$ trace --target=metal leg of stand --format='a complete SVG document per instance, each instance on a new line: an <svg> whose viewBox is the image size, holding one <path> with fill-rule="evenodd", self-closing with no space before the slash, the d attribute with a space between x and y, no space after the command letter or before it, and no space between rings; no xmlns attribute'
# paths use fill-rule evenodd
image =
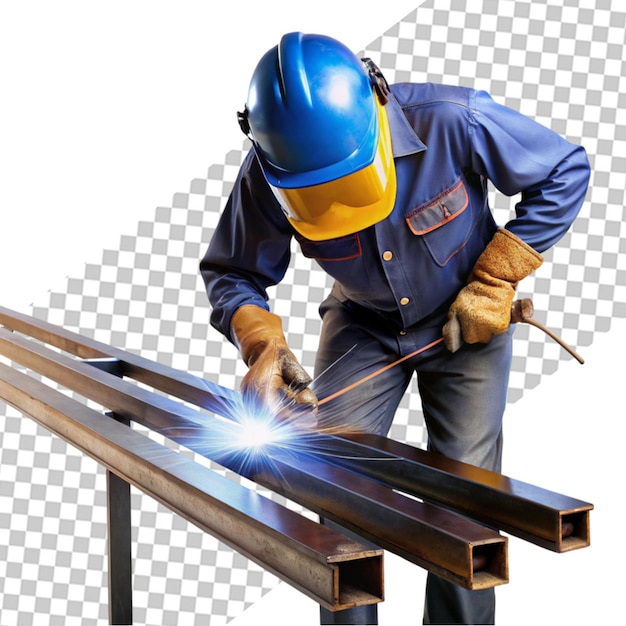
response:
<svg viewBox="0 0 626 626"><path fill-rule="evenodd" d="M113 625L129 625L133 623L132 582L132 545L130 484L109 470L107 470L107 513L108 543L108 567L109 623ZM83 360L91 365L121 378L123 374L123 367L119 360L114 358L95 358ZM104 414L130 427L130 420L113 412L108 412Z"/></svg>
<svg viewBox="0 0 626 626"><path fill-rule="evenodd" d="M132 543L131 520L131 501L130 484L112 472L107 469L108 546L109 598L109 623L113 625L129 625L133 623L132 582ZM108 415L129 425L128 421L113 414Z"/></svg>

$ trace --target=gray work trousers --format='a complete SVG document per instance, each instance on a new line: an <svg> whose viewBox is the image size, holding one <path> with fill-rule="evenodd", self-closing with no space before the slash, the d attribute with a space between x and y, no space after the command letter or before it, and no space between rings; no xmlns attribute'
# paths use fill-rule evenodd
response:
<svg viewBox="0 0 626 626"><path fill-rule="evenodd" d="M364 384L320 407L319 422L322 427L352 428L383 435L388 433L400 402L415 374L428 434L428 448L454 459L501 472L502 442L502 417L505 408L512 352L512 328L485 344L466 345L452 355L441 342L415 357L387 370ZM314 389L320 399L439 338L445 319L431 320L430 324L400 332L377 316L351 303L343 303L331 296L320 307L323 323L316 363ZM428 573L423 620L423 624L495 624L495 593L493 589L470 591ZM377 624L376 604L333 613L321 607L321 624Z"/></svg>

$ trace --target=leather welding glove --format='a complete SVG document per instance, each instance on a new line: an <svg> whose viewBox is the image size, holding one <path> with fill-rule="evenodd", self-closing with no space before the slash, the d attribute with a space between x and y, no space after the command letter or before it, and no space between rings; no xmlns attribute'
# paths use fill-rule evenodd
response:
<svg viewBox="0 0 626 626"><path fill-rule="evenodd" d="M307 415L311 418L317 406L317 398L314 392L308 387L312 380L288 347L284 335L280 317L256 305L245 305L237 309L232 318L231 327L233 339L249 369L242 382L241 390L244 397L254 397L274 411L279 419L288 420ZM312 425L309 418L307 425Z"/></svg>
<svg viewBox="0 0 626 626"><path fill-rule="evenodd" d="M448 321L444 327L443 332L445 345L452 352L459 348L463 341L467 343L487 343L493 335L501 334L507 330L511 321L511 310L516 288L519 282L541 266L544 258L531 247L509 231L500 228L478 258L466 285L459 293L448 312Z"/></svg>

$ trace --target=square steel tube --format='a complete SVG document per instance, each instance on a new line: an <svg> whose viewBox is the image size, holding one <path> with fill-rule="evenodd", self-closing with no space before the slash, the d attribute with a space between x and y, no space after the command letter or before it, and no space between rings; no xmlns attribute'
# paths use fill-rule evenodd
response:
<svg viewBox="0 0 626 626"><path fill-rule="evenodd" d="M590 513L593 508L592 504L481 468L379 436L366 434L347 434L341 435L343 456L334 460L340 465L376 478L401 490L459 512L539 546L557 552L565 552L590 546ZM373 454L379 454L379 460L372 461ZM345 443L355 444L353 448L346 447ZM367 462L362 459L370 450Z"/></svg>
<svg viewBox="0 0 626 626"><path fill-rule="evenodd" d="M150 439L146 436L27 375L0 362L0 397L42 426L91 457L115 474L288 583L318 603L333 611L383 601L383 550L372 549L294 512Z"/></svg>

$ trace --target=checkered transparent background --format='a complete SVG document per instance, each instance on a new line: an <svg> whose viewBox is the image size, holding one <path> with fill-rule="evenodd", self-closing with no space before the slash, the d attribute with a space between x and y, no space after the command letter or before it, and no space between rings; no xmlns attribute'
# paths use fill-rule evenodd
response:
<svg viewBox="0 0 626 626"><path fill-rule="evenodd" d="M612 318L626 316L626 250L624 200L626 185L626 119L624 51L626 16L619 0L428 0L361 51L378 63L390 81L431 81L472 86L489 91L495 99L521 111L587 148L593 172L585 207L568 235L548 254L541 270L520 285L520 296L533 296L537 317L583 353L596 334L609 331ZM118 250L103 250L101 264L87 265L83 275L68 278L66 288L33 305L33 314L51 322L193 373L230 388L238 388L244 369L234 348L208 326L209 309L197 268L248 147L245 142L208 169L206 178L192 180L188 190L173 194L171 206L156 208L153 221L139 223L134 233L121 233ZM0 622L3 626L37 624L107 624L106 520L104 471L94 462L4 404L0 406ZM136 624L226 624L278 583L277 579L134 489L133 498L134 615ZM317 307L330 284L327 276L295 250L286 280L272 291L274 311L285 317L289 344L307 368L312 368L319 327ZM509 402L514 402L570 357L539 330L522 324L517 330ZM414 389L402 402L391 436L423 445L425 436L418 394ZM507 220L515 200L491 191L492 206L500 224Z"/></svg>

